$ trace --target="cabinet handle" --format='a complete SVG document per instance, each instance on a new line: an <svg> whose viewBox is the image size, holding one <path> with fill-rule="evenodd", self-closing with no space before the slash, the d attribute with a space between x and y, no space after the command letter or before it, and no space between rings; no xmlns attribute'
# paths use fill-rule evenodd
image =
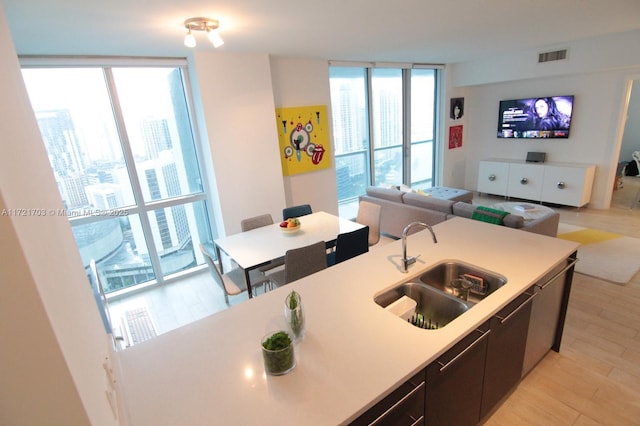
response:
<svg viewBox="0 0 640 426"><path fill-rule="evenodd" d="M423 423L424 416L421 416L417 419L413 419L412 415L411 417L410 415L411 420L415 420L414 421L411 425L411 426L415 426Z"/></svg>
<svg viewBox="0 0 640 426"><path fill-rule="evenodd" d="M574 258L573 258L570 263L567 264L564 268L543 284L542 285L536 284L534 285L537 287L541 290L545 288L559 276L575 265L575 263L580 259Z"/></svg>
<svg viewBox="0 0 640 426"><path fill-rule="evenodd" d="M556 185L558 189L564 189L566 185L564 181L560 181L556 183L558 184Z"/></svg>
<svg viewBox="0 0 640 426"><path fill-rule="evenodd" d="M495 174L491 174L488 178L489 181L494 181L496 180L496 176Z"/></svg>
<svg viewBox="0 0 640 426"><path fill-rule="evenodd" d="M425 382L423 380L419 385L412 390L388 409L384 412L372 422L368 426L374 426L379 423L388 415L394 410L408 399L425 386Z"/></svg>
<svg viewBox="0 0 640 426"><path fill-rule="evenodd" d="M479 329L474 330L482 334L477 339L458 354L446 364L444 364L436 359L436 361L440 366L439 372L442 372L455 362L459 358L462 356L482 340L490 333L490 329L485 332Z"/></svg>
<svg viewBox="0 0 640 426"><path fill-rule="evenodd" d="M528 182L528 178L524 177L522 178L521 178L520 182L522 185L526 185Z"/></svg>
<svg viewBox="0 0 640 426"><path fill-rule="evenodd" d="M529 297L515 309L511 312L505 317L502 317L498 315L494 316L499 319L501 324L503 324L507 321L520 310L538 294L539 293L533 293L533 294L524 292L526 293L523 293L529 296Z"/></svg>

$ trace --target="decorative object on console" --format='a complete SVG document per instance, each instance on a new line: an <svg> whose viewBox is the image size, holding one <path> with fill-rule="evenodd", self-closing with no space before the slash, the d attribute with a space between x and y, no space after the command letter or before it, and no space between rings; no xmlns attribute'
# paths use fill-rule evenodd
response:
<svg viewBox="0 0 640 426"><path fill-rule="evenodd" d="M546 153L542 152L528 152L526 158L526 162L540 163L544 163L546 159Z"/></svg>

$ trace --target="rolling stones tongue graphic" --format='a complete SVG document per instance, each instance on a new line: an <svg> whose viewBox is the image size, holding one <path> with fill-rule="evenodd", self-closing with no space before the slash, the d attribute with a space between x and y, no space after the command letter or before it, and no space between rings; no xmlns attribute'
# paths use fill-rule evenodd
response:
<svg viewBox="0 0 640 426"><path fill-rule="evenodd" d="M311 159L313 164L315 165L319 164L322 160L325 151L322 145L316 145L313 150Z"/></svg>

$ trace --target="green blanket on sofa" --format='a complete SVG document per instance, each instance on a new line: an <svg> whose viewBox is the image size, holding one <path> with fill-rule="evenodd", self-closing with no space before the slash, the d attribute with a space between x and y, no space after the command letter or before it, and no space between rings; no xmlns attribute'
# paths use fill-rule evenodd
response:
<svg viewBox="0 0 640 426"><path fill-rule="evenodd" d="M472 219L481 221L493 224L503 225L503 218L509 213L504 211L482 206L477 206L472 215Z"/></svg>

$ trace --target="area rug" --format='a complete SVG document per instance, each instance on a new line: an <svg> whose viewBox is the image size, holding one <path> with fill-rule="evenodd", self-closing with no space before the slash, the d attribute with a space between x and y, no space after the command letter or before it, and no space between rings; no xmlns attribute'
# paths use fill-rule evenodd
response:
<svg viewBox="0 0 640 426"><path fill-rule="evenodd" d="M640 269L640 239L629 237L622 235L594 229L586 228L560 223L557 238L579 242L578 256L579 260L576 264L575 271L582 274L587 275L618 284L627 284Z"/></svg>

